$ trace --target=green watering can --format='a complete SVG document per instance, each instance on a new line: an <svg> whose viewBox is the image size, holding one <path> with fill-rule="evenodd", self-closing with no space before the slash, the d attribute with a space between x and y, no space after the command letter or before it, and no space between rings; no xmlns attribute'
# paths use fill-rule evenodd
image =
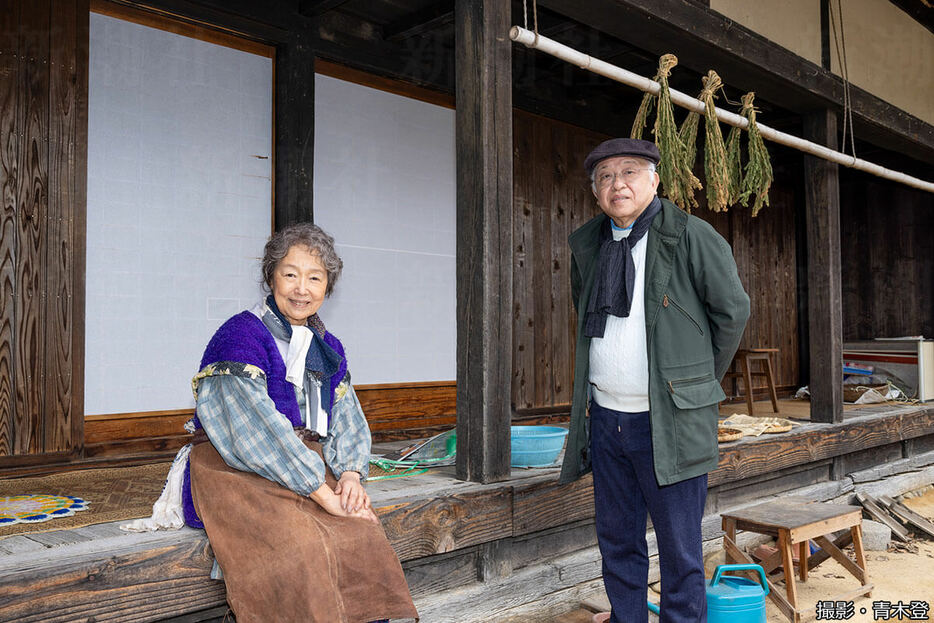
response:
<svg viewBox="0 0 934 623"><path fill-rule="evenodd" d="M769 591L764 569L759 564L725 564L718 566L706 589L708 623L766 623L765 597ZM762 583L756 582L740 576L722 575L726 571L738 571L741 570L757 570ZM656 614L660 614L659 606L648 601L648 609Z"/></svg>

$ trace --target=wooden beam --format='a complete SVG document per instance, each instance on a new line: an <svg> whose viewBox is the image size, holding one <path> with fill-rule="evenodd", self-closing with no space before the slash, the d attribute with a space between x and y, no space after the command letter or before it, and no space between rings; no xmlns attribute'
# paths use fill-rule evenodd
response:
<svg viewBox="0 0 934 623"><path fill-rule="evenodd" d="M453 21L454 17L454 3L450 0L442 0L404 16L383 28L383 37L390 41L397 41L422 34L428 31L436 29Z"/></svg>
<svg viewBox="0 0 934 623"><path fill-rule="evenodd" d="M289 41L278 48L275 63L275 137L274 198L274 230L279 230L293 223L313 220L314 122L314 89L315 85L314 52L309 42L311 37L294 33Z"/></svg>
<svg viewBox="0 0 934 623"><path fill-rule="evenodd" d="M341 6L347 2L347 0L300 0L298 10L299 14L308 17L314 17Z"/></svg>
<svg viewBox="0 0 934 623"><path fill-rule="evenodd" d="M820 18L821 40L821 65L823 69L830 71L832 66L831 60L832 56L831 50L830 29L830 0L820 0Z"/></svg>
<svg viewBox="0 0 934 623"><path fill-rule="evenodd" d="M808 281L810 376L808 383L811 397L811 422L843 422L842 311L839 166L814 156L804 155L808 264ZM804 138L831 148L837 140L836 118L833 112L826 110L807 115L804 120Z"/></svg>
<svg viewBox="0 0 934 623"><path fill-rule="evenodd" d="M512 99L511 42L506 34L510 26L510 3L493 0L465 0L455 4L456 111L456 225L458 234L456 247L457 307L457 478L482 482L505 480L510 476L510 394L512 351Z"/></svg>
<svg viewBox="0 0 934 623"><path fill-rule="evenodd" d="M805 425L790 432L778 435L766 435L756 438L745 438L733 444L721 446L718 468L708 475L709 487L737 481L764 474L774 474L779 470L793 466L806 464L911 439L934 434L934 408L922 407L916 410L899 410L871 417L853 416L841 424L812 426Z"/></svg>

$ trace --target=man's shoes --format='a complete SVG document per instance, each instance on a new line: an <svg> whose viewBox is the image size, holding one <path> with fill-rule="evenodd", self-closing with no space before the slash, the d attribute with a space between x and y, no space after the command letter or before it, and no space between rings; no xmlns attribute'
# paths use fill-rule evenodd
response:
<svg viewBox="0 0 934 623"><path fill-rule="evenodd" d="M592 618L592 623L607 623L611 616L611 612L599 612L601 613L594 614Z"/></svg>

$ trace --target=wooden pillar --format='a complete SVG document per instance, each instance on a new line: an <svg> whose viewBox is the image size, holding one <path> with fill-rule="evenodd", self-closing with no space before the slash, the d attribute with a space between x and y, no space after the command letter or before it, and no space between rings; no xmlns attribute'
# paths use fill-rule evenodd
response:
<svg viewBox="0 0 934 623"><path fill-rule="evenodd" d="M457 343L457 478L489 483L509 478L510 471L511 370L512 352L512 99L510 23L511 3L500 0L467 0L455 2L456 113Z"/></svg>
<svg viewBox="0 0 934 623"><path fill-rule="evenodd" d="M313 37L300 29L290 35L288 41L277 46L275 65L275 159L274 210L276 231L296 222L313 220L314 123L314 93L315 81L313 49L309 43Z"/></svg>
<svg viewBox="0 0 934 623"><path fill-rule="evenodd" d="M810 364L809 386L811 397L811 422L837 423L843 421L842 352L842 311L840 229L840 201L838 165L813 156L804 155L807 239L809 344ZM818 144L833 147L837 139L836 117L832 111L824 110L807 115L804 119L804 137Z"/></svg>

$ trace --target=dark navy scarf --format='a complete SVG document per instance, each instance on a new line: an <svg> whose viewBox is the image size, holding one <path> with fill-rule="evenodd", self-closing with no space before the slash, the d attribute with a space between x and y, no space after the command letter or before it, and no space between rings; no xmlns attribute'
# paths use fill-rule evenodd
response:
<svg viewBox="0 0 934 623"><path fill-rule="evenodd" d="M636 219L628 236L616 241L612 238L612 222L608 219L601 233L601 243L598 255L594 285L588 303L583 328L585 336L603 338L607 316L628 317L630 313L635 282L635 268L631 251L633 246L646 234L654 219L661 209L661 203L657 195Z"/></svg>

